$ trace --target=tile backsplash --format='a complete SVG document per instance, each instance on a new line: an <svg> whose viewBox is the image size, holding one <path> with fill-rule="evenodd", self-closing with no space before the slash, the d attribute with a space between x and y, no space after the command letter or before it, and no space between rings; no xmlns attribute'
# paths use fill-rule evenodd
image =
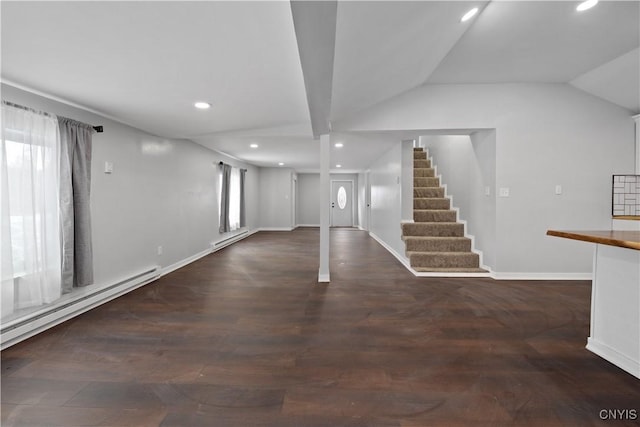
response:
<svg viewBox="0 0 640 427"><path fill-rule="evenodd" d="M640 216L640 175L613 175L612 206L612 214L614 217L619 216Z"/></svg>

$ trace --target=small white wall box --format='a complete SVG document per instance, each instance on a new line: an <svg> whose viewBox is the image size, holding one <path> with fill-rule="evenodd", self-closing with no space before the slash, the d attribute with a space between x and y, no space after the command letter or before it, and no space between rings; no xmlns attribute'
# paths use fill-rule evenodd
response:
<svg viewBox="0 0 640 427"><path fill-rule="evenodd" d="M107 162L109 161L105 162L104 171L105 174L109 174L113 173L113 166L114 166L112 162Z"/></svg>

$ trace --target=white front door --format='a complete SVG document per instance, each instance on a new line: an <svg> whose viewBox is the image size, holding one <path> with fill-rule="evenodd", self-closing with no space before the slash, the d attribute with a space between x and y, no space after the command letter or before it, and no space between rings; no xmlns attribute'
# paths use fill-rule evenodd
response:
<svg viewBox="0 0 640 427"><path fill-rule="evenodd" d="M353 181L332 181L331 190L331 226L338 227L353 227L353 202L352 198L353 194Z"/></svg>

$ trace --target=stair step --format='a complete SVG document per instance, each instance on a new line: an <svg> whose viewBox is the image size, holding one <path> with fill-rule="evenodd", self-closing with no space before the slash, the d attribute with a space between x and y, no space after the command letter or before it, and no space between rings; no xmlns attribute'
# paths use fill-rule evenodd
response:
<svg viewBox="0 0 640 427"><path fill-rule="evenodd" d="M425 150L421 147L414 147L413 150L414 152L419 151L423 151Z"/></svg>
<svg viewBox="0 0 640 427"><path fill-rule="evenodd" d="M415 160L414 158L414 168L430 168L431 166L430 160L423 159Z"/></svg>
<svg viewBox="0 0 640 427"><path fill-rule="evenodd" d="M479 268L479 254L468 252L407 252L412 267L441 268L450 268L454 269L467 268Z"/></svg>
<svg viewBox="0 0 640 427"><path fill-rule="evenodd" d="M414 177L414 188L423 187L436 187L436 188L440 187L440 182L439 178L435 177Z"/></svg>
<svg viewBox="0 0 640 427"><path fill-rule="evenodd" d="M450 199L444 198L414 198L414 209L421 209L428 210L426 209L446 210L450 209Z"/></svg>
<svg viewBox="0 0 640 427"><path fill-rule="evenodd" d="M471 239L464 237L435 237L413 236L402 237L406 245L406 251L413 252L471 252Z"/></svg>
<svg viewBox="0 0 640 427"><path fill-rule="evenodd" d="M413 218L415 222L457 222L457 215L455 211L451 210L442 210L428 209L426 210L414 209L414 218Z"/></svg>
<svg viewBox="0 0 640 427"><path fill-rule="evenodd" d="M414 168L414 178L423 177L434 177L435 175L435 169L433 168Z"/></svg>
<svg viewBox="0 0 640 427"><path fill-rule="evenodd" d="M413 192L414 194L414 198L444 198L444 188L436 187L431 188L414 188Z"/></svg>
<svg viewBox="0 0 640 427"><path fill-rule="evenodd" d="M414 156L414 160L422 159L426 159L427 157L427 153L423 151L414 151L413 156Z"/></svg>
<svg viewBox="0 0 640 427"><path fill-rule="evenodd" d="M402 232L404 237L413 236L449 237L464 237L464 225L460 223L450 222L419 222L415 223L402 223Z"/></svg>

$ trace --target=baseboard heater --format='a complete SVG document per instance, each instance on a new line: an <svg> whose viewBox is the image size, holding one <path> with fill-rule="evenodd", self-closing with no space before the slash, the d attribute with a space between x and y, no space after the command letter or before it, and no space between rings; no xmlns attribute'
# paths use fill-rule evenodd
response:
<svg viewBox="0 0 640 427"><path fill-rule="evenodd" d="M118 282L86 294L64 296L58 301L40 310L3 324L0 331L0 349L4 349L83 313L157 279L160 275L160 267L155 267ZM83 289L77 291L82 293Z"/></svg>
<svg viewBox="0 0 640 427"><path fill-rule="evenodd" d="M240 233L239 233L227 238L214 243L211 248L215 251L223 248L224 247L236 242L236 241L240 240L244 236L248 234L248 230L246 230Z"/></svg>

